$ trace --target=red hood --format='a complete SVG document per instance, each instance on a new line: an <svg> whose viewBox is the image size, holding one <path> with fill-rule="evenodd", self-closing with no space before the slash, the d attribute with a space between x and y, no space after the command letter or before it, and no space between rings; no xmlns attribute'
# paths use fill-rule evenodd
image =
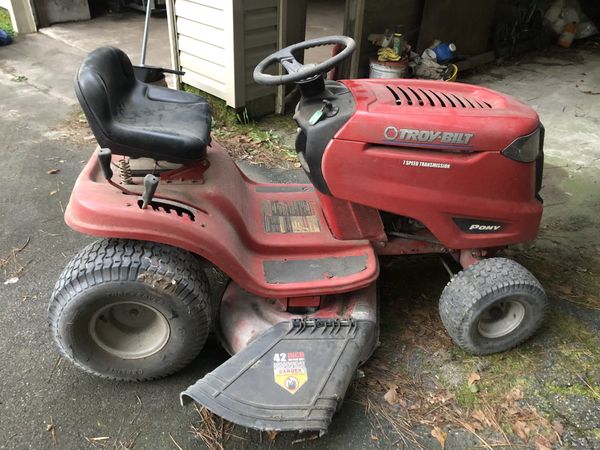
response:
<svg viewBox="0 0 600 450"><path fill-rule="evenodd" d="M481 151L501 151L517 138L530 133L539 125L539 117L533 109L511 97L482 87L460 83L406 79L363 79L342 81L350 90L356 102L356 112L337 134L336 139L396 146Z"/></svg>

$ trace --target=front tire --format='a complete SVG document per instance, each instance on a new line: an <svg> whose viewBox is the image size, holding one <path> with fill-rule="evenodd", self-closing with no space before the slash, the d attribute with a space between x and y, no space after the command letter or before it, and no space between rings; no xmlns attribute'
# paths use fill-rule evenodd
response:
<svg viewBox="0 0 600 450"><path fill-rule="evenodd" d="M92 243L79 252L66 266L56 285L49 306L49 319L52 335L62 355L87 372L112 380L141 381L165 377L184 367L198 355L205 343L211 324L211 313L208 283L199 261L192 253L164 245L149 242L115 239L109 239Z"/></svg>
<svg viewBox="0 0 600 450"><path fill-rule="evenodd" d="M445 288L440 299L439 310L442 321L453 341L465 351L477 355L485 355L505 351L516 346L530 337L542 324L547 306L547 297L541 285L531 273L517 262L504 258L490 258L478 262L455 275Z"/></svg>

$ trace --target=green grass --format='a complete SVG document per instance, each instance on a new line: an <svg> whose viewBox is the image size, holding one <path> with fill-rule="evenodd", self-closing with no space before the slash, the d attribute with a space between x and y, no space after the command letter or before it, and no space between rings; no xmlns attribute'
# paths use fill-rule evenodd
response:
<svg viewBox="0 0 600 450"><path fill-rule="evenodd" d="M189 85L185 84L183 87L186 92L190 92L201 96L208 101L212 109L213 123L214 127L242 128L246 128L251 125L251 121L248 116L247 112L243 111L237 111L234 109L227 106L225 101Z"/></svg>
<svg viewBox="0 0 600 450"><path fill-rule="evenodd" d="M260 124L252 119L245 108L237 110L227 106L225 101L189 85L184 85L184 90L201 96L207 100L211 107L213 120L212 127L215 137L219 138L228 139L234 136L246 136L250 147L259 145L263 152L268 152L268 157L261 159L260 156L255 157L255 161L269 165L273 162L276 166L281 162L289 161L295 159L295 151L283 144L280 137L271 129L265 129L265 127L271 127L296 130L292 119L269 116L262 119Z"/></svg>
<svg viewBox="0 0 600 450"><path fill-rule="evenodd" d="M8 33L13 38L16 34L12 26L12 24L9 13L6 9L2 8L0 8L0 29L2 29Z"/></svg>

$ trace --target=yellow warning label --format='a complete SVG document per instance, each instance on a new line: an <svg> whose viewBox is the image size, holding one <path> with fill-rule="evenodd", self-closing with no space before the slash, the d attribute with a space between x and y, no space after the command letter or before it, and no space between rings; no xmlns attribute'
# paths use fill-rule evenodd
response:
<svg viewBox="0 0 600 450"><path fill-rule="evenodd" d="M308 375L305 362L304 352L289 352L285 353L275 353L273 357L273 366L275 382L290 393L295 394L308 380Z"/></svg>
<svg viewBox="0 0 600 450"><path fill-rule="evenodd" d="M321 231L319 220L317 216L315 203L307 201L262 201L263 220L266 233L311 233Z"/></svg>

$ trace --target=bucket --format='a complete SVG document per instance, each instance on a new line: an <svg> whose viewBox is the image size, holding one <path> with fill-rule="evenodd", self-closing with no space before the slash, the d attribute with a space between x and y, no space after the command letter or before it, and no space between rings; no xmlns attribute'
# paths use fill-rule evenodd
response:
<svg viewBox="0 0 600 450"><path fill-rule="evenodd" d="M375 59L371 59L370 63L370 67L369 78L383 79L384 78L402 78L406 75L407 67L407 59L395 62L389 61L385 62L381 62Z"/></svg>

